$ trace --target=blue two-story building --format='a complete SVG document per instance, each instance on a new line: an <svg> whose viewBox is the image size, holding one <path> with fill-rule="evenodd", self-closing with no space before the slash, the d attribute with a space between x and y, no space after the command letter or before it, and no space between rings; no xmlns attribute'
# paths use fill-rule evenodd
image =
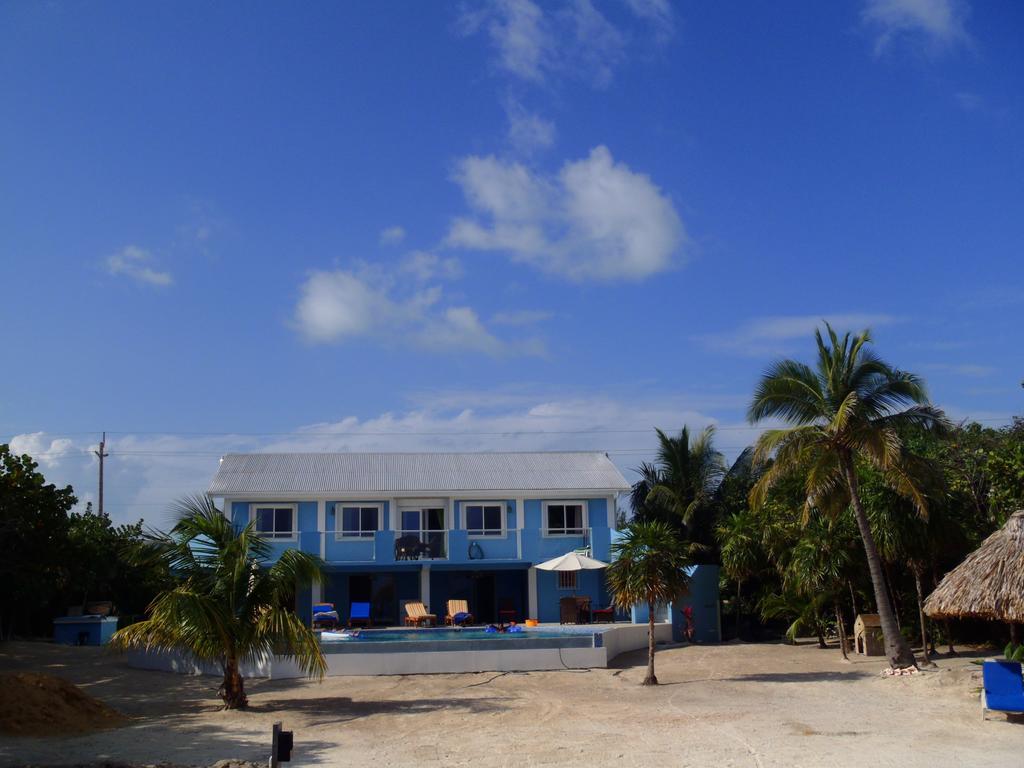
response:
<svg viewBox="0 0 1024 768"><path fill-rule="evenodd" d="M596 559L608 561L618 495L630 487L604 452L519 452L515 453L358 453L230 454L223 457L209 492L237 525L251 524L270 541L273 558L289 547L318 555L326 564L326 582L297 597L297 611L308 618L313 602L333 602L344 619L352 602L370 602L374 623L397 624L403 620L405 602L420 601L441 618L449 599L466 599L478 621L498 621L499 612L513 612L518 620L558 621L560 596L590 596L594 606L609 604L603 571L551 572L537 570L536 564L571 551L585 549Z"/></svg>

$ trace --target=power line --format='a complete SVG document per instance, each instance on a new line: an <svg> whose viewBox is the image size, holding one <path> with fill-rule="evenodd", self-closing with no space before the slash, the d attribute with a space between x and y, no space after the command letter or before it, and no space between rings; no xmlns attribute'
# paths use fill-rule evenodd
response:
<svg viewBox="0 0 1024 768"><path fill-rule="evenodd" d="M132 430L114 431L109 430L103 433L113 435L147 435L192 437L313 437L440 436L494 437L503 438L531 435L643 434L652 432L653 427L648 426L643 428L619 429L537 430L461 431L340 431L240 432ZM64 437L101 434L99 430L58 432L39 429L6 429L3 434L22 434L41 433L55 437ZM966 417L960 422L989 423L1004 423L1013 421L1014 415L1002 417L974 418ZM721 426L713 425L716 431L744 431L757 430L758 426Z"/></svg>

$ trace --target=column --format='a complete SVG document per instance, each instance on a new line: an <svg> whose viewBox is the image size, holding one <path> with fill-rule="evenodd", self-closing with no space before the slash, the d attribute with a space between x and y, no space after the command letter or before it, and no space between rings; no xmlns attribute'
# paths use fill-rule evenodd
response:
<svg viewBox="0 0 1024 768"><path fill-rule="evenodd" d="M537 576L537 569L531 566L528 571L528 613L527 618L538 618L538 599Z"/></svg>
<svg viewBox="0 0 1024 768"><path fill-rule="evenodd" d="M326 500L319 500L317 511L317 529L319 537L319 550L321 559L326 560Z"/></svg>
<svg viewBox="0 0 1024 768"><path fill-rule="evenodd" d="M429 564L426 564L421 567L420 574L420 594L421 602L428 606L428 610L429 612L430 600L430 568ZM438 611L432 611L436 614Z"/></svg>

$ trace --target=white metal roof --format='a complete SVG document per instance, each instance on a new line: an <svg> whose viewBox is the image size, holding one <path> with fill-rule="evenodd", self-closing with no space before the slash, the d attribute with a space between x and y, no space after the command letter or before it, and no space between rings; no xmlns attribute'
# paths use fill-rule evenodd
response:
<svg viewBox="0 0 1024 768"><path fill-rule="evenodd" d="M628 490L629 484L604 452L513 452L499 453L472 453L253 453L224 455L209 490L210 495L221 497L230 496L300 494L322 495L332 493L380 492L397 493L482 491L592 491L615 492Z"/></svg>

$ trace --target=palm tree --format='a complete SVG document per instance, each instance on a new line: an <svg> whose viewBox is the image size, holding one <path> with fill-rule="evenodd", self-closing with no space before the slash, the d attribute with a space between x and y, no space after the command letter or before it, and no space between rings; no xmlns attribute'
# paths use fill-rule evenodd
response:
<svg viewBox="0 0 1024 768"><path fill-rule="evenodd" d="M707 427L691 440L689 429L684 426L677 437L672 437L656 428L659 445L655 464L644 463L637 470L641 477L633 487L631 498L637 519L644 522L658 520L668 523L692 542L710 548L714 543L714 531L709 516L713 495L726 471L723 456L714 447L714 426Z"/></svg>
<svg viewBox="0 0 1024 768"><path fill-rule="evenodd" d="M299 586L321 580L321 563L317 557L292 549L286 550L272 566L264 567L270 551L267 541L258 535L251 524L242 529L236 528L215 505L209 496L186 497L177 504L179 520L169 533L151 536L152 552L182 579L177 586L158 595L148 608L149 618L115 632L111 642L113 648L182 651L200 661L219 663L223 673L220 695L227 709L244 708L247 702L240 666L271 654L291 655L307 675L321 679L327 667L316 636L288 606Z"/></svg>
<svg viewBox="0 0 1024 768"><path fill-rule="evenodd" d="M828 518L815 511L805 521L800 538L792 547L783 574L783 584L817 605L826 606L833 611L837 626L837 633L843 659L848 659L845 626L842 605L852 565L851 544L856 539L847 517ZM819 635L820 644L824 645L823 638Z"/></svg>
<svg viewBox="0 0 1024 768"><path fill-rule="evenodd" d="M732 512L715 530L718 538L723 571L727 577L736 582L736 635L738 639L740 632L742 583L756 574L763 557L763 532L755 514L748 510Z"/></svg>
<svg viewBox="0 0 1024 768"><path fill-rule="evenodd" d="M914 458L906 449L899 434L905 428L944 428L947 423L943 412L928 404L923 382L915 375L892 368L865 346L871 342L870 332L840 337L827 323L828 343L819 330L815 332L818 354L816 369L794 360L777 361L769 368L757 386L747 417L754 424L773 417L791 425L787 428L766 430L756 445L756 460L760 463L774 455L774 461L755 486L750 497L754 506L761 504L768 490L783 476L807 466L805 511L815 507L835 514L851 505L864 546L890 665L901 668L914 665L914 656L899 631L886 586L879 553L858 490L857 461L864 461L876 469L892 489L911 500L920 515L927 512L927 499L914 481Z"/></svg>
<svg viewBox="0 0 1024 768"><path fill-rule="evenodd" d="M676 533L666 522L634 522L623 531L620 539L612 544L611 551L613 561L607 571L607 581L614 603L624 610L636 604L646 604L648 608L649 631L648 646L648 667L642 685L658 685L654 669L655 649L655 611L657 606L668 603L687 593L689 580L687 569L691 564L686 547L677 537Z"/></svg>

